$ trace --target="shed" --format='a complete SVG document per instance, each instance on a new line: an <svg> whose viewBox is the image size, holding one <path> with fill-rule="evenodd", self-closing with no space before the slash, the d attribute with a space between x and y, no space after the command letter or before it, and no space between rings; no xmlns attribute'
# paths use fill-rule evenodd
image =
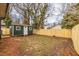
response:
<svg viewBox="0 0 79 59"><path fill-rule="evenodd" d="M33 33L33 29L32 26L28 25L24 25L14 24L15 25L11 25L11 32L12 36L16 36L23 35L31 35Z"/></svg>

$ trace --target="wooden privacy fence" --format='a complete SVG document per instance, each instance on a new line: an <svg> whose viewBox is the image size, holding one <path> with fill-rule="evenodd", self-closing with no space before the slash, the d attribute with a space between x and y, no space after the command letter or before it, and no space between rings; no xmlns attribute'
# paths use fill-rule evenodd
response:
<svg viewBox="0 0 79 59"><path fill-rule="evenodd" d="M1 28L2 32L2 36L1 37L3 38L10 37L10 29L5 27L6 26L2 26Z"/></svg>
<svg viewBox="0 0 79 59"><path fill-rule="evenodd" d="M71 38L72 33L71 29L55 29L51 28L53 29L44 29L34 30L33 33L35 34L44 35L51 36L62 37L67 38Z"/></svg>
<svg viewBox="0 0 79 59"><path fill-rule="evenodd" d="M1 29L2 31L2 35L10 35L10 29L5 27L4 25Z"/></svg>
<svg viewBox="0 0 79 59"><path fill-rule="evenodd" d="M72 39L74 46L74 47L78 54L79 54L79 25L75 25L77 26L73 27L72 32Z"/></svg>

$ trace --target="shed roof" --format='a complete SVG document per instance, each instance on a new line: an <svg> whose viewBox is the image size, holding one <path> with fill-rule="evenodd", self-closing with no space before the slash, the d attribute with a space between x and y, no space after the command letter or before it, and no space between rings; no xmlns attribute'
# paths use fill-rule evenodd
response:
<svg viewBox="0 0 79 59"><path fill-rule="evenodd" d="M11 26L15 26L13 25L18 26L31 26L31 25L19 24L11 24Z"/></svg>

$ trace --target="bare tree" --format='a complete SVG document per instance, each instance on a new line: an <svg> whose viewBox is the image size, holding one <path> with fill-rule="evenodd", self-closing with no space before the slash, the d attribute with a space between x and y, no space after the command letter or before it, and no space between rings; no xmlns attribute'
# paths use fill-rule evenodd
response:
<svg viewBox="0 0 79 59"><path fill-rule="evenodd" d="M43 28L44 22L45 19L54 15L55 15L54 12L55 12L55 8L54 4L46 3L14 3L16 4L11 4L12 8L13 8L20 14L24 17L23 23L26 24L30 24L30 21L33 20L33 23L35 27L39 27ZM58 9L60 13L58 16L63 14L64 14L66 10L65 7L66 7L63 3L62 9L63 7L62 11L61 8L58 8ZM53 8L51 8L51 5L53 5ZM58 17L58 18L59 18L60 17Z"/></svg>
<svg viewBox="0 0 79 59"><path fill-rule="evenodd" d="M42 3L27 3L26 5L25 3L20 3L20 4L16 3L15 4L11 4L12 7L20 14L23 15L24 18L24 24L29 24L30 20L32 19L34 24L35 23L36 24L37 23L40 26L39 24L42 24L43 23L43 20L49 16L49 14L46 15L46 13L48 9L48 4L44 3L43 4ZM46 16L45 15L46 15Z"/></svg>

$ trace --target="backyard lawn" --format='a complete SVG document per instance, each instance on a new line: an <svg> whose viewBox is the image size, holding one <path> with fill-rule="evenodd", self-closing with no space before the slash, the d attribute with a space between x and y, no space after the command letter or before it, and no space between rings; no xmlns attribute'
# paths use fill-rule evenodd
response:
<svg viewBox="0 0 79 59"><path fill-rule="evenodd" d="M28 36L14 37L3 38L0 42L0 55L5 56L5 55L14 56L22 56L20 55L25 56L30 56L28 55L33 56L38 56L36 55L41 56L41 55L44 56L77 56L78 55L74 49L72 40L70 39L61 38L53 37L46 36L36 35L30 35Z"/></svg>

